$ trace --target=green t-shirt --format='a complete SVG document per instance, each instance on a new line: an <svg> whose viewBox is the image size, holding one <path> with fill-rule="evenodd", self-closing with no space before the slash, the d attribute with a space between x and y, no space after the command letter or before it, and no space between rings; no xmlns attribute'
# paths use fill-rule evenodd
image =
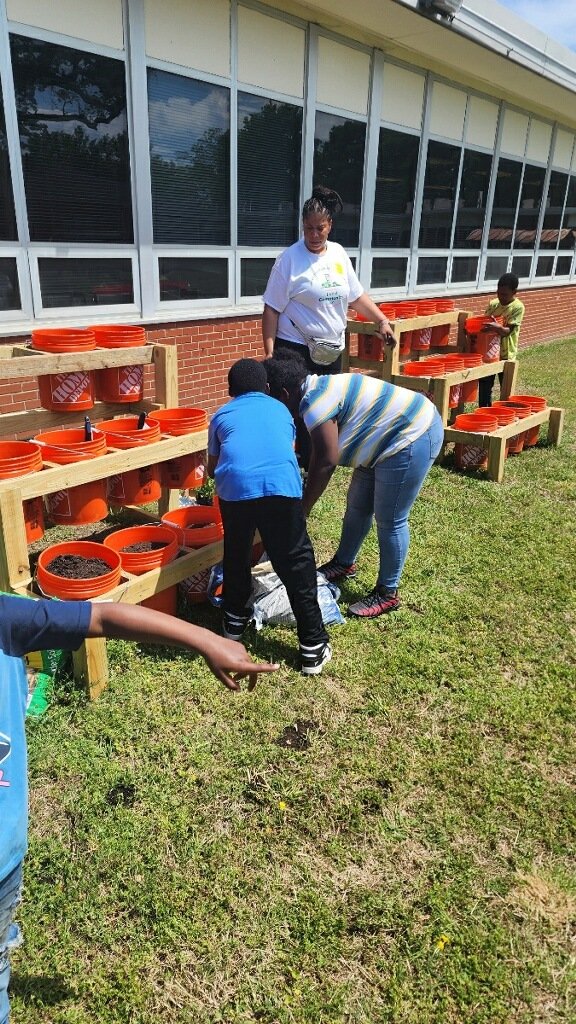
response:
<svg viewBox="0 0 576 1024"><path fill-rule="evenodd" d="M518 352L518 342L520 326L524 316L525 306L517 297L504 307L497 298L490 301L485 311L486 316L503 317L503 326L511 328L510 334L505 337L501 338L500 351L500 359L516 360Z"/></svg>

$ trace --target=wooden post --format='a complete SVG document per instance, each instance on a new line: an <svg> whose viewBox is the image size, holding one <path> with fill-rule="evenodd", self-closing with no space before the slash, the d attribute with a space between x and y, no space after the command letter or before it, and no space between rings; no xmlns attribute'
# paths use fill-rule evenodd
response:
<svg viewBox="0 0 576 1024"><path fill-rule="evenodd" d="M85 685L87 695L91 701L97 699L108 685L109 675L106 651L106 641L101 638L92 638L84 641L80 648L73 653L74 676L76 680L81 680Z"/></svg>
<svg viewBox="0 0 576 1024"><path fill-rule="evenodd" d="M488 436L488 451L487 474L489 478L499 483L502 481L504 474L504 469L506 449L506 439L497 435L492 434Z"/></svg>
<svg viewBox="0 0 576 1024"><path fill-rule="evenodd" d="M156 400L166 408L174 408L178 406L178 384L177 351L175 346L154 345L155 389Z"/></svg>
<svg viewBox="0 0 576 1024"><path fill-rule="evenodd" d="M505 399L514 394L516 385L518 366L518 362L515 360L506 360L504 364L502 381L501 386L501 397Z"/></svg>
<svg viewBox="0 0 576 1024"><path fill-rule="evenodd" d="M549 408L548 435L548 442L551 444L556 446L560 444L562 437L564 422L564 409L560 408Z"/></svg>
<svg viewBox="0 0 576 1024"><path fill-rule="evenodd" d="M342 354L342 373L348 373L350 369L350 330L346 327L345 334L345 345L344 350Z"/></svg>
<svg viewBox="0 0 576 1024"><path fill-rule="evenodd" d="M14 489L0 494L0 589L9 592L14 588L26 585L31 580L22 498L21 493L16 485Z"/></svg>

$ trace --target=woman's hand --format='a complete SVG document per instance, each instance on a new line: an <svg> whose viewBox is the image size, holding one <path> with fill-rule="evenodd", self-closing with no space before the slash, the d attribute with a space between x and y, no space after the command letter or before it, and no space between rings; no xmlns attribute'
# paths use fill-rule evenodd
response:
<svg viewBox="0 0 576 1024"><path fill-rule="evenodd" d="M360 297L350 304L350 306L368 320L372 320L378 328L376 335L382 338L383 341L388 347L395 348L396 340L390 324L379 308L368 295L365 291Z"/></svg>

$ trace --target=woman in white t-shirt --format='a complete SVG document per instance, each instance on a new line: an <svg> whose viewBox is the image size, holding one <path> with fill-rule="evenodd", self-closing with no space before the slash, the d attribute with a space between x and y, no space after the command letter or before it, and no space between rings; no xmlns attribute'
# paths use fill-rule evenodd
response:
<svg viewBox="0 0 576 1024"><path fill-rule="evenodd" d="M304 205L302 213L303 237L283 252L277 259L271 272L264 295L264 308L262 327L265 356L271 356L276 349L294 350L304 358L311 372L340 373L341 355L329 363L330 354L318 354L321 361L315 362L309 346L309 339L324 340L334 343L336 352L346 326L348 305L379 326L378 336L387 344L394 345L394 336L388 320L362 288L346 252L340 244L328 241L335 214L342 210L344 204L336 191L318 185Z"/></svg>

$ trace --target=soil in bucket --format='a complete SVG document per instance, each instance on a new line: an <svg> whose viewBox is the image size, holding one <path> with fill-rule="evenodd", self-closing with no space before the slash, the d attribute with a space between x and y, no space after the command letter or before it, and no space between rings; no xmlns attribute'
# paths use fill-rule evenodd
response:
<svg viewBox="0 0 576 1024"><path fill-rule="evenodd" d="M43 462L41 449L39 445L33 442L21 441L0 442L0 479L10 479L30 474L41 470ZM44 534L44 516L42 500L39 496L23 502L23 509L25 525L26 539L28 543L41 539Z"/></svg>
<svg viewBox="0 0 576 1024"><path fill-rule="evenodd" d="M41 407L56 412L76 412L92 408L94 403L94 374L90 371L78 370L66 372L38 376L38 387ZM63 328L36 330L32 332L31 348L36 351L58 354L92 351L96 346L94 331L87 329L70 329Z"/></svg>
<svg viewBox="0 0 576 1024"><path fill-rule="evenodd" d="M123 506L146 504L156 500L161 496L160 467L154 464L109 477L107 495L111 504ZM129 449L156 443L161 437L160 424L152 417L147 418L143 428L138 428L139 416L129 416L97 423L96 428L104 432L110 448Z"/></svg>
<svg viewBox="0 0 576 1024"><path fill-rule="evenodd" d="M177 532L181 544L187 547L198 548L221 540L223 536L223 526L217 509L212 506L205 506L197 505L180 508L167 513L162 518L162 522Z"/></svg>
<svg viewBox="0 0 576 1024"><path fill-rule="evenodd" d="M80 525L101 521L108 513L105 480L94 480L78 486L59 490L46 496L46 509L51 520L58 525ZM64 465L95 459L107 452L106 438L103 433L93 429L91 440L86 440L84 428L70 428L59 430L46 431L37 435L34 439L41 447L44 461Z"/></svg>
<svg viewBox="0 0 576 1024"><path fill-rule="evenodd" d="M103 544L89 541L72 541L53 545L40 552L36 569L36 577L39 588L43 594L65 600L88 599L99 596L113 589L119 583L121 571L121 558L115 551L107 550Z"/></svg>
<svg viewBox="0 0 576 1024"><path fill-rule="evenodd" d="M127 403L141 401L143 397L144 373L143 364L105 368L96 372L95 379L96 396L101 401L117 403ZM93 327L96 338L97 347L106 349L140 347L146 344L145 328L137 325L105 325Z"/></svg>
<svg viewBox="0 0 576 1024"><path fill-rule="evenodd" d="M488 454L486 449L480 445L455 443L455 464L458 469L465 470L482 470L487 468ZM499 427L496 416L472 414L461 414L455 418L453 429L476 433L491 433Z"/></svg>
<svg viewBox="0 0 576 1024"><path fill-rule="evenodd" d="M175 532L168 527L157 525L142 525L114 531L104 539L103 545L118 552L124 569L134 575L141 575L150 570L167 565L177 557L179 546L179 539ZM141 602L143 606L175 616L177 608L177 585L159 591Z"/></svg>

